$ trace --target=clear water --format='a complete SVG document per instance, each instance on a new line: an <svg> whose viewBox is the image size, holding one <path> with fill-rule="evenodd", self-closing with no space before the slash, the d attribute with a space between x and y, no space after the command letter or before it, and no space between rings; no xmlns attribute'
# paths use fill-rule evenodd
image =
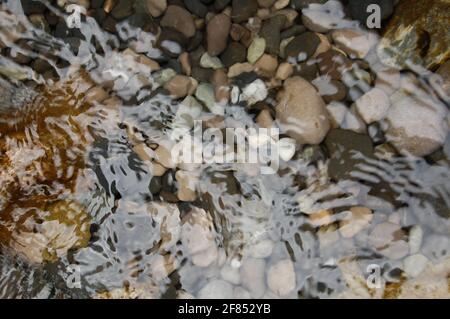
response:
<svg viewBox="0 0 450 319"><path fill-rule="evenodd" d="M11 54L0 55L0 67L17 72L11 77L28 78L22 88L24 97L32 100L26 107L2 106L0 116L1 184L0 211L0 298L68 298L117 297L168 298L197 296L205 285L224 276L225 268L240 275L233 287L235 296L249 296L242 289L249 291L262 282L262 292L252 296L278 298L266 285L267 280L244 272L241 267L257 253L268 255L257 260L265 277L271 266L284 259L293 261L296 287L285 298L376 297L396 297L411 289L423 297L433 297L433 290L426 295L410 286L443 287L449 294L450 202L449 139L438 155L440 159L377 155L373 158L357 152L353 156L359 160L349 171L337 171L347 176L338 181L330 175L330 159L322 146L300 148L293 160L282 163L278 173L271 175L260 175L252 165L203 165L195 169L201 180L196 190L197 200L191 203L174 203L168 211L162 203L170 201L170 196L154 195L149 191L153 176L151 165L140 158L135 151L137 145L144 143L149 147L170 133L171 124L179 105L157 88L155 75L121 53L124 43L151 58L158 59L162 53L152 45L156 36L124 22L119 25L116 36L106 32L90 17L84 19L79 31L83 35L77 51L71 50L69 42L52 36L31 24L21 10L19 1L4 1L0 13L0 40ZM216 245L202 257L205 261L213 255L214 261L206 267L199 266L183 239L183 232L195 236L183 227L193 206L204 209L214 226L209 233ZM75 212L84 211L83 227L89 227L89 238L78 238L83 229L66 228L64 243L75 247L66 253L42 253L43 246L53 245L36 235L44 230L50 232L59 226L49 223L48 210L54 202L62 206L62 217L70 221L78 218L69 207L73 204ZM398 225L407 254L397 260L376 252L369 237L377 225L386 222ZM374 212L370 224L351 238L344 237L339 230L351 207L366 207ZM427 256L429 263L418 279L404 274L405 257L418 253ZM226 124L255 126L253 116L240 106L226 107ZM17 65L11 56L16 54L48 61L52 74L40 75L25 65ZM101 102L87 103L86 91L93 86L103 86L109 89L107 98ZM365 283L371 265L380 266L381 289L369 289ZM333 211L327 226L318 226L311 221L310 213L323 210ZM417 228L422 235L419 251L412 253L412 235L416 240ZM177 190L173 177L167 174L162 179L166 189ZM425 88L424 96L433 96L433 89L424 77L420 85ZM72 288L69 279L79 273L80 285ZM19 46L11 39L21 39L29 45L29 50ZM63 15L56 6L49 6L56 16ZM30 85L36 92L29 98Z"/></svg>

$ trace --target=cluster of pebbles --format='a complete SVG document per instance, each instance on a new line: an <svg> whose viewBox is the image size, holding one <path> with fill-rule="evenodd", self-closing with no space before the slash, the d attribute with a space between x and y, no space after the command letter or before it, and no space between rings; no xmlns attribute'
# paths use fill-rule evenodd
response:
<svg viewBox="0 0 450 319"><path fill-rule="evenodd" d="M370 181L371 195L391 203L391 214L376 213L379 203L353 202L338 209L320 206L320 196L333 198L329 191L342 181L354 179L354 173L365 161L388 160L396 158L424 158L433 165L448 165L448 146L450 86L449 34L449 1L429 0L425 9L420 1L362 0L59 0L49 2L63 13L72 3L84 7L82 22L91 26L96 21L112 49L103 53L103 59L85 75L75 72L67 79L58 71L82 60L73 60L87 49L85 31L67 26L63 16L38 1L20 0L23 12L33 27L67 43L66 60L51 54L29 54L39 49L19 35L28 27L22 21L0 35L1 54L13 64L0 64L0 74L11 79L28 83L31 78L52 86L73 87L73 77L81 77L75 90L61 90L83 105L75 113L63 107L63 115L73 116L73 125L89 131L87 123L100 114L106 131L113 132L114 121L122 116L130 147L151 173L149 188L153 201L143 205L122 198L118 210L149 218L160 237L150 269L152 283L138 283L96 294L98 298L152 298L161 296L168 277L177 271L182 286L174 296L181 298L288 298L301 296L299 289L308 286L308 278L299 277L307 258L297 260L280 239L264 235L249 243L246 232L231 235L231 242L240 240L240 247L231 252L223 241L217 214L228 203L203 204L209 201L201 167L174 162L170 154L175 142L167 136L149 139L142 125L124 117L123 105L139 104L139 92L148 89L165 97L157 102L177 106L170 126L190 131L196 118L202 120L205 127L225 128L231 123L230 114L237 105L261 128L280 127L283 142L288 145L280 155L285 164L301 161L317 164L299 192L293 196L325 255L337 247L349 258L323 261L324 266L340 268L347 289L328 292L335 297L448 297L449 258L442 260L442 251L448 248L448 221L440 225L440 233L424 241L424 229L406 219L398 189L384 182ZM43 164L57 153L70 158L63 150L74 146L63 138L59 145L43 127L36 129L41 138L29 144L23 126L5 105L30 103L18 93L10 94L9 84L0 83L0 105L1 153L8 155L0 163L2 224L10 225L16 214L26 216L13 235L0 224L0 241L28 259L32 263L53 262L71 250L89 246L91 219L78 203L65 199L73 192L88 189L89 181L79 181L76 174L65 177L48 173L59 169ZM400 279L375 291L365 285L365 270L351 254L358 243L370 247L376 256L394 261L403 274ZM367 6L373 3L380 5L383 32L365 28L368 17ZM264 210L249 200L241 210L269 220L276 208L264 203ZM30 189L30 184L50 184L54 180L65 186L45 189L52 194L43 199L41 189ZM48 101L34 101L45 110L38 120L54 115ZM33 94L57 97L58 89L33 88ZM86 171L84 159L77 158L71 169ZM83 150L94 142L92 136L75 147ZM13 14L0 10L2 21L13 21ZM105 50L105 44L91 38L98 53ZM176 254L180 241L188 263ZM246 171L250 178L257 178L258 168ZM222 199L235 195L229 186ZM448 219L448 204L439 209ZM22 155L33 159L25 163L18 160ZM61 212L64 208L72 217L67 220ZM38 219L37 226L29 225L31 219ZM22 194L25 199L20 201L13 193ZM43 173L32 175L43 166Z"/></svg>

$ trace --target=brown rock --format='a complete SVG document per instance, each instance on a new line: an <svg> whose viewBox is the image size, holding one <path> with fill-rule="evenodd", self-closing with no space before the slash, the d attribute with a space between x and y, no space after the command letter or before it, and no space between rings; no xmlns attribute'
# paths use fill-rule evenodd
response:
<svg viewBox="0 0 450 319"><path fill-rule="evenodd" d="M300 77L296 76L285 81L283 90L278 95L277 99L278 103L276 107L276 113L282 130L302 144L317 144L321 143L330 128L330 123L326 109L326 105L314 87L307 81Z"/></svg>
<svg viewBox="0 0 450 319"><path fill-rule="evenodd" d="M285 62L280 64L276 73L276 78L281 80L285 80L291 76L293 74L294 68L292 64Z"/></svg>
<svg viewBox="0 0 450 319"><path fill-rule="evenodd" d="M261 58L255 63L255 71L261 76L269 78L274 76L277 70L278 65L278 61L277 57L267 54L263 54Z"/></svg>
<svg viewBox="0 0 450 319"><path fill-rule="evenodd" d="M194 93L196 89L198 84L196 80L192 78L185 76L181 75L177 75L174 77L164 85L164 88L169 91L170 95L175 99L183 98Z"/></svg>
<svg viewBox="0 0 450 319"><path fill-rule="evenodd" d="M269 110L265 109L260 112L256 119L256 122L260 127L265 128L271 128L273 125L273 119Z"/></svg>
<svg viewBox="0 0 450 319"><path fill-rule="evenodd" d="M235 41L240 41L243 45L247 47L251 44L252 40L251 32L249 30L242 26L238 24L233 24L231 27L230 34L231 38Z"/></svg>
<svg viewBox="0 0 450 319"><path fill-rule="evenodd" d="M214 72L214 73L211 79L211 83L214 85L215 89L215 96L216 102L225 104L229 102L230 97L230 93L228 77L226 72L225 69L219 69Z"/></svg>
<svg viewBox="0 0 450 319"><path fill-rule="evenodd" d="M417 0L401 0L396 7L395 12L386 28L383 38L378 47L378 53L383 63L396 68L407 68L407 62L409 61L429 69L433 69L443 63L450 58L450 34L448 21L450 21L450 0L431 0L427 1Z"/></svg>
<svg viewBox="0 0 450 319"><path fill-rule="evenodd" d="M180 64L184 74L188 76L191 76L192 68L191 66L189 54L187 52L183 52L179 57Z"/></svg>
<svg viewBox="0 0 450 319"><path fill-rule="evenodd" d="M160 23L162 27L172 28L189 38L194 36L196 30L193 17L188 11L178 6L174 5L170 5L167 9L165 14Z"/></svg>
<svg viewBox="0 0 450 319"><path fill-rule="evenodd" d="M209 22L207 26L207 50L210 56L214 56L218 55L224 51L227 45L228 36L230 32L231 24L230 17L224 14L218 14L212 18Z"/></svg>

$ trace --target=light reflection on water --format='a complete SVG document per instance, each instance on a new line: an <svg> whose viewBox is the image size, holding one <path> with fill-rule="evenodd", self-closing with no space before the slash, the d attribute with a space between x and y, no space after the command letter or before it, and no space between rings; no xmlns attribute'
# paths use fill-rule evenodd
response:
<svg viewBox="0 0 450 319"><path fill-rule="evenodd" d="M2 55L0 64L30 75L36 85L37 96L26 108L2 110L0 114L2 169L0 174L1 198L0 238L2 246L0 257L0 296L4 298L21 297L53 298L64 297L172 297L200 296L204 287L220 279L225 291L231 288L237 297L278 297L265 286L270 267L286 259L293 261L296 279L294 288L286 297L308 297L383 296L383 292L367 289L362 283L369 264L379 264L388 283L383 297L397 296L400 292L387 289L400 280L404 286L409 286L399 274L408 255L421 253L431 261L422 282L437 286L447 283L449 243L449 149L448 136L439 161L409 157L384 157L373 151L368 155L356 150L353 155L354 165L333 171L330 165L338 165L344 149L330 156L323 147L310 147L299 151L294 160L282 164L277 175L259 175L251 165L204 165L196 170L200 180L197 190L197 200L191 203L160 204L171 200L160 192L152 195L150 188L156 168L136 155L135 145L157 143L168 134L171 121L179 106L159 88L151 69L118 50L122 43L130 43L136 51L158 60L162 53L151 45L155 37L124 22L118 29L119 38L101 30L93 18L87 18L80 30L84 38L75 54L63 40L55 38L31 25L11 0L4 5L13 15L1 10L0 37L5 46L26 56L40 57L52 65L52 75L42 76ZM352 207L364 207L374 211L371 220L357 235L346 238L338 229ZM373 230L381 223L390 223L396 230L392 241L401 244L375 249L373 243ZM251 116L240 108L229 108L225 121L255 125ZM78 265L82 288L71 288L66 285L69 265ZM163 191L176 192L173 175L170 171L161 178ZM324 224L315 224L309 215L326 210L332 212ZM33 49L25 51L7 39L11 36L29 40ZM52 230L65 227L63 232L67 237L60 247L49 249L58 236ZM421 235L418 251L412 252L412 235L419 227ZM432 95L430 86L424 81L418 86L426 88L418 97L427 98ZM66 222L82 218L85 224L79 227ZM22 252L32 264L15 255L14 251ZM55 205L63 208L58 216L53 215ZM259 277L247 269L262 269ZM76 202L82 206L72 209L66 208ZM105 91L95 91L92 87L103 87ZM197 249L196 241L207 246Z"/></svg>

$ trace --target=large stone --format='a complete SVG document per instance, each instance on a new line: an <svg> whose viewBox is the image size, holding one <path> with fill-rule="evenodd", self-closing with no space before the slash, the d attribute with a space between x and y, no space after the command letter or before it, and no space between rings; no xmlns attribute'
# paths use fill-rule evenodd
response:
<svg viewBox="0 0 450 319"><path fill-rule="evenodd" d="M221 53L226 49L227 45L228 36L230 32L231 24L230 17L224 14L218 14L212 18L209 22L207 26L207 50L210 55L213 56L219 55Z"/></svg>
<svg viewBox="0 0 450 319"><path fill-rule="evenodd" d="M259 32L260 37L264 38L266 43L266 47L265 49L267 53L274 55L278 55L279 53L281 37L281 31L283 28L287 18L283 15L275 15L275 16L265 21L262 26L260 33Z"/></svg>
<svg viewBox="0 0 450 319"><path fill-rule="evenodd" d="M370 124L382 120L388 112L390 106L390 102L389 98L386 93L382 90L378 88L374 88L362 96L356 101L356 107L359 114L365 122L366 124Z"/></svg>
<svg viewBox="0 0 450 319"><path fill-rule="evenodd" d="M450 21L450 0L431 0L427 1L417 0L401 0L397 6L394 14L386 28L383 38L378 47L378 54L381 58L382 62L390 66L403 69L408 68L408 64L419 65L432 70L450 58L450 34L448 21Z"/></svg>
<svg viewBox="0 0 450 319"><path fill-rule="evenodd" d="M388 113L386 118L388 125L386 132L386 136L391 143L396 147L398 151L416 156L424 156L433 152L443 145L449 130L446 120L448 113L448 109L440 102L425 95L417 96L411 96L404 93L399 93L395 98L391 99L393 103Z"/></svg>
<svg viewBox="0 0 450 319"><path fill-rule="evenodd" d="M324 102L314 87L307 81L300 77L296 76L285 81L284 88L278 95L277 99L278 103L276 109L277 118L280 123L280 128L290 136L294 138L301 144L318 144L322 142L330 127L330 123Z"/></svg>
<svg viewBox="0 0 450 319"><path fill-rule="evenodd" d="M183 8L175 5L169 5L161 21L161 26L164 27L172 28L186 36L188 39L194 36L196 30L193 18L189 12Z"/></svg>

